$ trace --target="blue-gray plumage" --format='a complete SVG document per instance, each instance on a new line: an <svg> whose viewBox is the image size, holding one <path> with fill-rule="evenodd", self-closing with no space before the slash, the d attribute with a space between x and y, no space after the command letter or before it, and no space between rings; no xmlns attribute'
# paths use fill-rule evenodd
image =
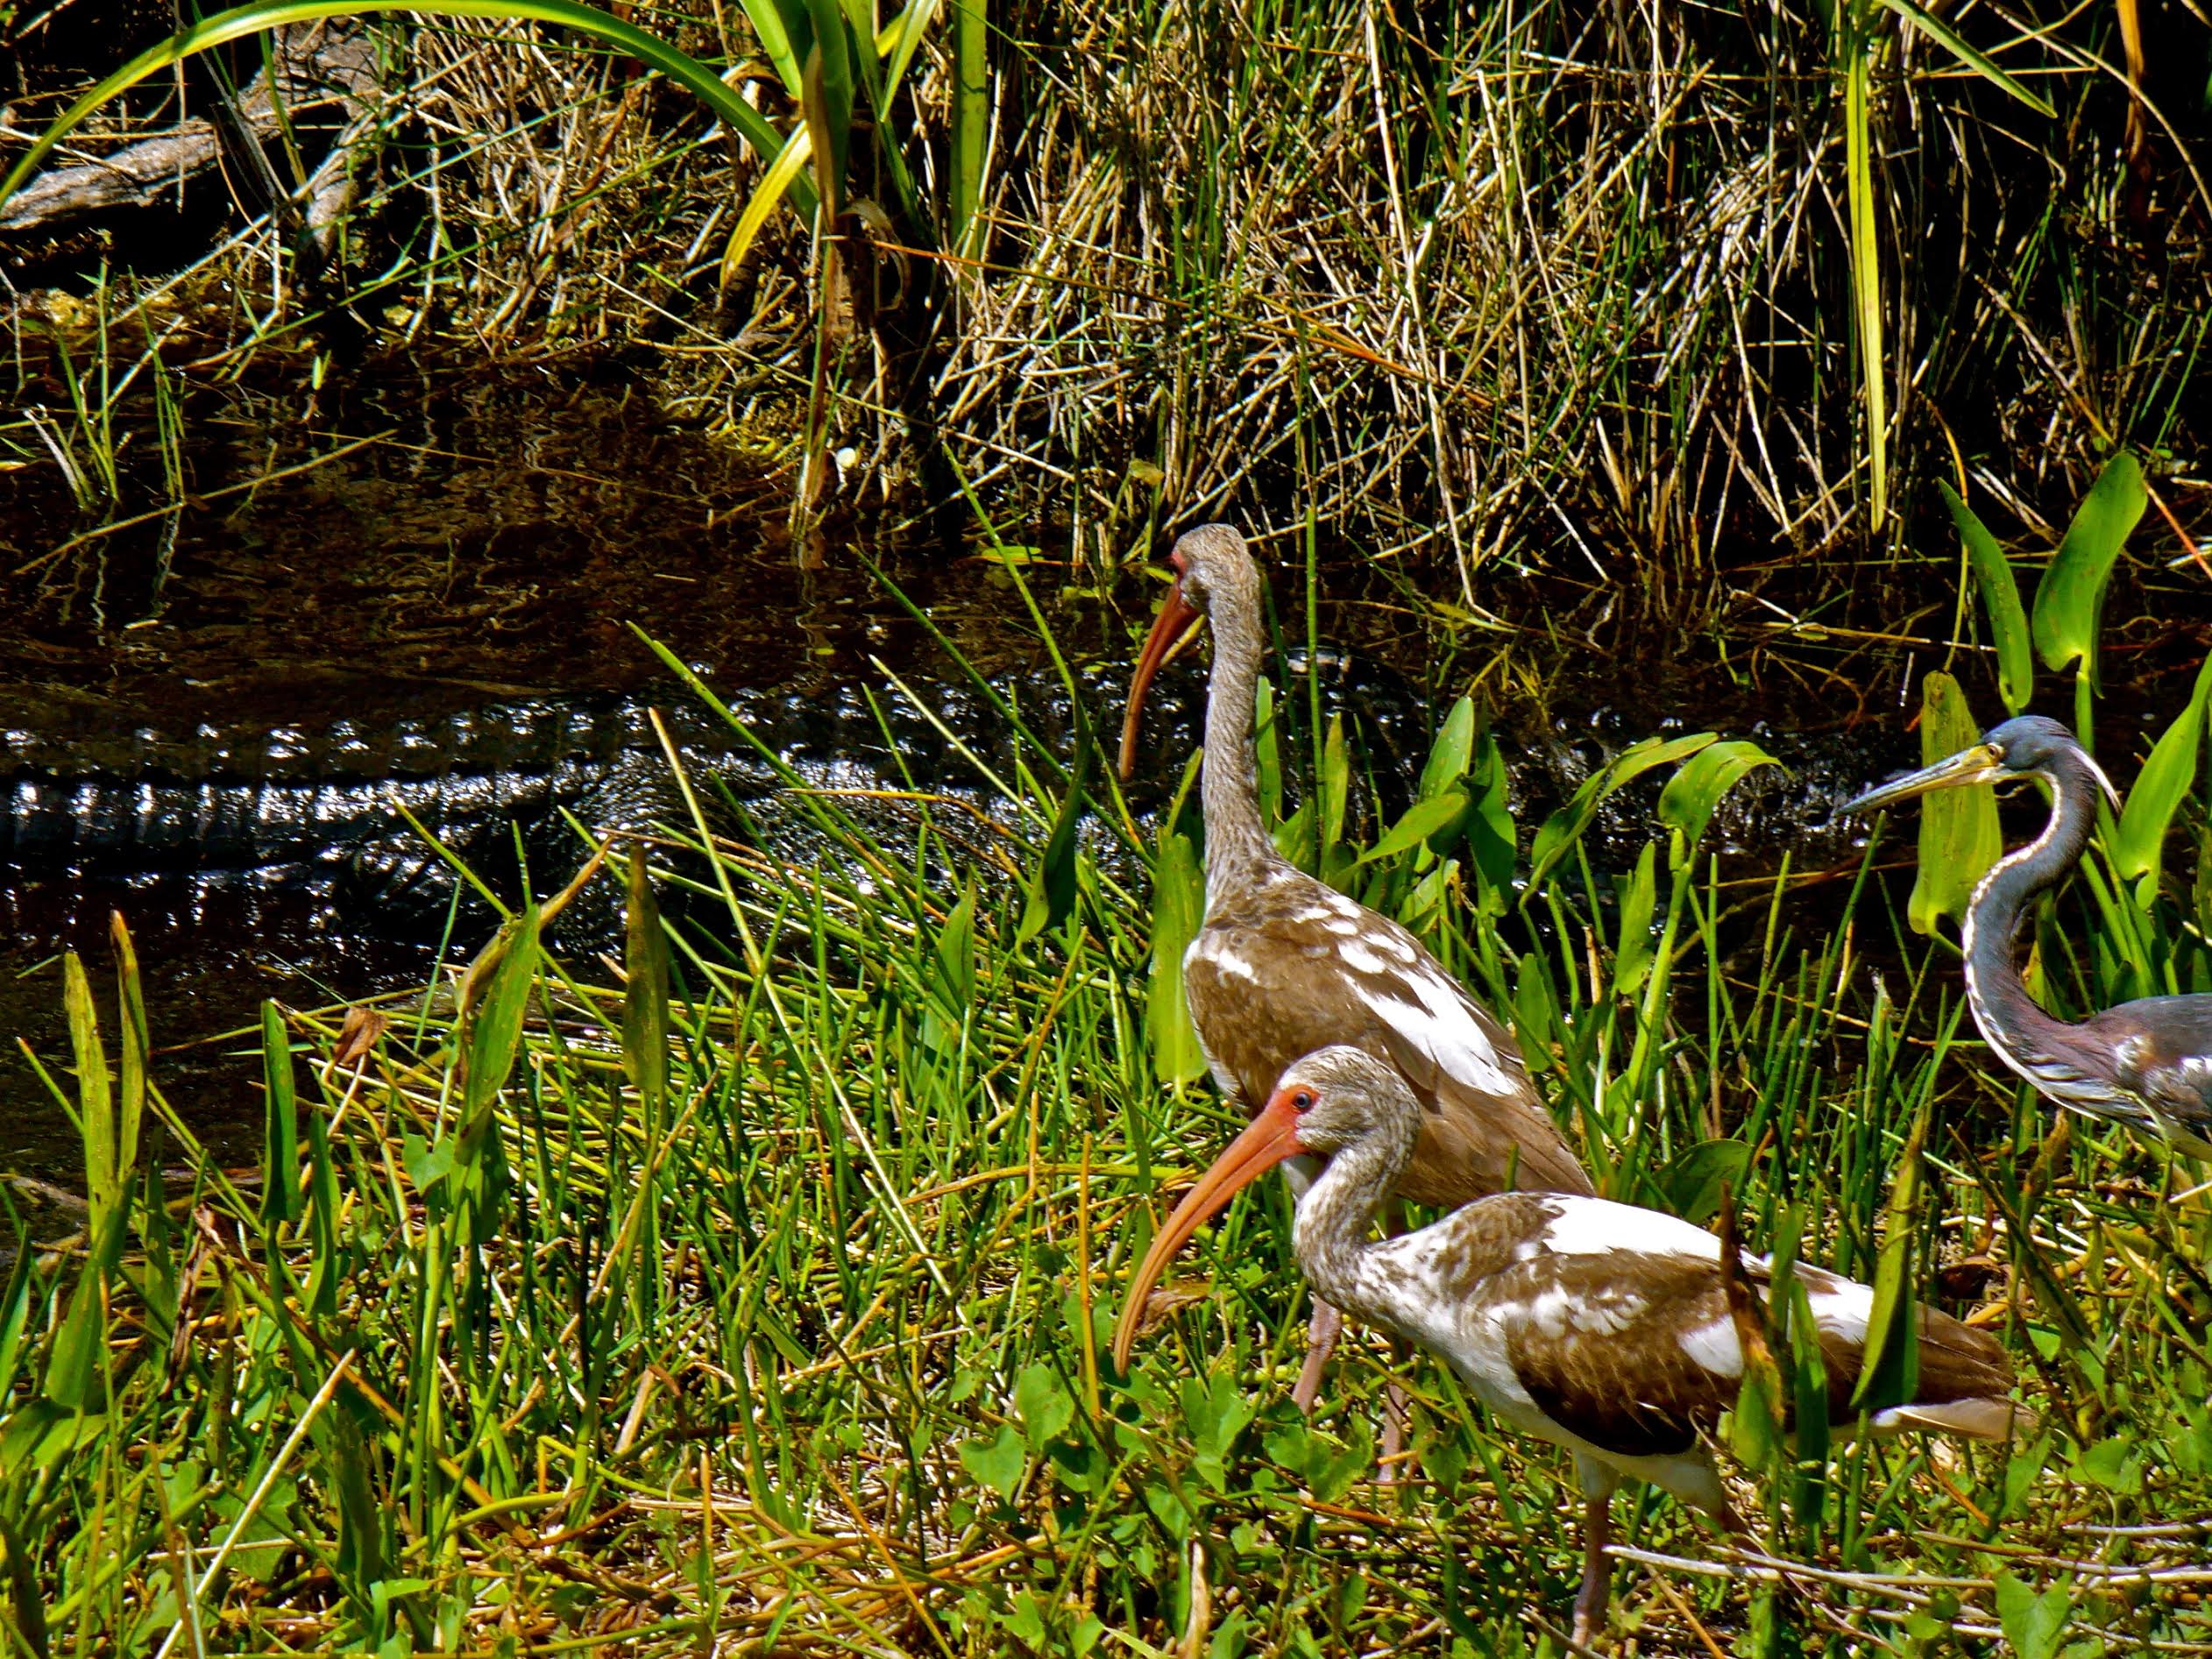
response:
<svg viewBox="0 0 2212 1659"><path fill-rule="evenodd" d="M2152 997L2123 1003L2074 1024L2052 1017L2029 996L2014 962L2015 943L2029 901L2060 881L2081 858L2094 824L2096 791L2119 803L2109 780L2066 727L2045 716L2020 716L1994 727L1976 744L1931 766L1878 787L1846 804L1842 811L1861 814L1939 788L2041 777L2052 791L2052 816L2037 839L2002 858L1980 882L1968 904L1962 940L1970 1010L1986 1042L2007 1065L2062 1107L2158 1133L2189 1155L2212 1159L2212 994Z"/></svg>

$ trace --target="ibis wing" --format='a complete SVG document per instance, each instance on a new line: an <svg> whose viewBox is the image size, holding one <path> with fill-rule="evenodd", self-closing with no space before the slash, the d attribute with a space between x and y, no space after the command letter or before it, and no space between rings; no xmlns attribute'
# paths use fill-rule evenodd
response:
<svg viewBox="0 0 2212 1659"><path fill-rule="evenodd" d="M1719 1277L1711 1266L1680 1258L1614 1253L1600 1255L1544 1254L1520 1262L1487 1280L1479 1294L1483 1315L1499 1331L1516 1383L1543 1415L1591 1445L1621 1457L1662 1457L1686 1453L1735 1400L1741 1381L1741 1352Z"/></svg>
<svg viewBox="0 0 2212 1659"><path fill-rule="evenodd" d="M1507 1187L1589 1195L1593 1186L1531 1086L1512 1036L1474 1003L1407 930L1302 877L1209 920L1186 956L1185 983L1191 1014L1208 1052L1236 1081L1248 1109L1264 1102L1282 1071L1303 1054L1331 1044L1351 1044L1394 1065L1425 1108L1421 1138L1400 1193L1412 1202L1450 1208Z"/></svg>

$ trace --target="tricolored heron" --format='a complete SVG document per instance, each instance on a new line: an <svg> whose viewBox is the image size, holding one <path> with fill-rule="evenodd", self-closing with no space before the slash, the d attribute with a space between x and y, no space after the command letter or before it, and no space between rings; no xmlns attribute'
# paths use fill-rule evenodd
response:
<svg viewBox="0 0 2212 1659"><path fill-rule="evenodd" d="M2106 775L2068 730L2057 720L2031 714L2009 720L1988 731L1979 744L1865 793L1843 806L1846 812L1863 813L1936 789L2040 777L2052 791L2052 815L2039 836L1993 865L1973 893L1964 923L1962 944L1968 1003L1983 1039L2005 1064L2062 1107L2161 1134L2174 1146L2195 1157L2212 1158L2212 994L2160 996L2129 1002L2074 1024L2053 1018L2029 996L2015 964L2014 946L2029 900L2057 883L2081 856L2093 826L2098 790L2118 806L2118 796Z"/></svg>

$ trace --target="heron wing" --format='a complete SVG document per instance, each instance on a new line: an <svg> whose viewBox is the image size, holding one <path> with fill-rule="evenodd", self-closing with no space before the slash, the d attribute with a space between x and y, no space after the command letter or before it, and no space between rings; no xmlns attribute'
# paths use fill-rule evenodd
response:
<svg viewBox="0 0 2212 1659"><path fill-rule="evenodd" d="M2166 1126L2201 1145L2212 1138L2212 995L2196 994L2139 1000L2106 1010L2083 1024L2116 1057L2116 1081L2153 1108Z"/></svg>

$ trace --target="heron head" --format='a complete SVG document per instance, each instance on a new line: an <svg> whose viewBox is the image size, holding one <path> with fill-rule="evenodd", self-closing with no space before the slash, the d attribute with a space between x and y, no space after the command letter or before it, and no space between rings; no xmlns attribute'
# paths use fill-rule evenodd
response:
<svg viewBox="0 0 2212 1659"><path fill-rule="evenodd" d="M1978 742L1929 766L1879 785L1845 804L1841 812L1861 814L1937 790L1980 783L2002 783L2039 776L2057 785L2083 778L2104 792L2116 808L2121 804L2116 790L2069 729L2061 723L2045 716L2024 714L1989 729Z"/></svg>

